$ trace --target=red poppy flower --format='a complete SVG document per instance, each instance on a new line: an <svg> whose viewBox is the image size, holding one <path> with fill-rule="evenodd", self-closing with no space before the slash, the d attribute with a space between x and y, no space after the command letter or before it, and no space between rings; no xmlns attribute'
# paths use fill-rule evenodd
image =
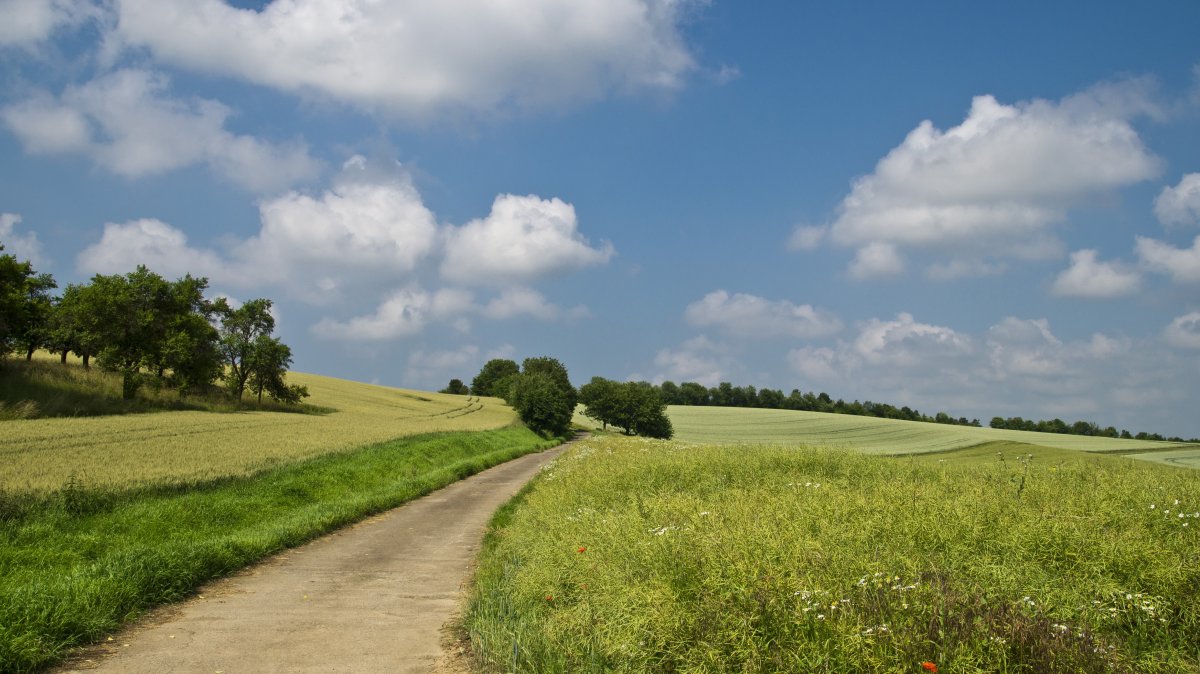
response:
<svg viewBox="0 0 1200 674"><path fill-rule="evenodd" d="M583 553L587 550L586 546L580 546L577 550L578 553Z"/></svg>
<svg viewBox="0 0 1200 674"><path fill-rule="evenodd" d="M553 601L553 596L549 594L545 596L546 601L551 602Z"/></svg>
<svg viewBox="0 0 1200 674"><path fill-rule="evenodd" d="M939 671L937 665L930 661L923 661L921 664L922 668L926 670L935 674Z"/></svg>

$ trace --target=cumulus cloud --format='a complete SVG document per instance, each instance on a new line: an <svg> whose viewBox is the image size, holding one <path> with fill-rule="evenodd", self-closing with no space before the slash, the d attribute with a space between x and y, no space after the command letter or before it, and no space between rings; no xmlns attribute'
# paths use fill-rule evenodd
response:
<svg viewBox="0 0 1200 674"><path fill-rule="evenodd" d="M744 338L765 339L780 337L811 338L825 337L836 333L842 329L841 321L830 312L807 304L798 305L786 300L774 301L743 293L730 294L723 290L716 290L688 306L685 312L686 320L693 325L703 327L713 326L728 334Z"/></svg>
<svg viewBox="0 0 1200 674"><path fill-rule="evenodd" d="M408 337L422 332L429 323L441 322L456 318L468 311L472 303L471 294L455 289L446 289L430 292L415 286L394 291L372 314L356 317L343 322L327 318L323 319L312 328L313 333L324 339L350 341L379 341Z"/></svg>
<svg viewBox="0 0 1200 674"><path fill-rule="evenodd" d="M857 280L895 276L903 273L905 269L904 261L893 244L880 241L875 241L867 244L858 249L855 256L848 269L849 275Z"/></svg>
<svg viewBox="0 0 1200 674"><path fill-rule="evenodd" d="M855 181L829 230L829 239L836 245L858 249L850 274L866 278L900 273L902 249L920 250L955 259L1010 257L1041 259L1057 255L1061 245L1049 230L1066 218L1068 209L1099 193L1147 180L1160 172L1160 161L1148 151L1129 121L1133 116L1156 112L1144 82L1099 86L1057 102L1035 100L1006 106L991 96L976 96L963 123L944 131L925 120L876 165L874 172Z"/></svg>
<svg viewBox="0 0 1200 674"><path fill-rule="evenodd" d="M435 218L406 174L382 182L362 181L354 174L358 169L351 165L349 176L316 197L293 191L261 203L259 208L262 226L260 232L237 249L237 254L244 258L245 273L252 279L283 283L296 279L318 279L333 288L391 281L410 275L422 260L434 252L438 241L439 231Z"/></svg>
<svg viewBox="0 0 1200 674"><path fill-rule="evenodd" d="M1154 202L1154 211L1159 221L1168 226L1183 226L1200 224L1200 173L1192 173L1184 176L1175 187L1168 186L1163 189Z"/></svg>
<svg viewBox="0 0 1200 674"><path fill-rule="evenodd" d="M1200 312L1190 312L1174 319L1164 331L1164 336L1168 343L1179 348L1192 349L1200 349Z"/></svg>
<svg viewBox="0 0 1200 674"><path fill-rule="evenodd" d="M656 380L672 380L677 382L692 381L710 387L714 386L729 376L733 366L733 361L726 347L703 336L698 336L682 343L679 347L660 350L656 355L654 362L659 371Z"/></svg>
<svg viewBox="0 0 1200 674"><path fill-rule="evenodd" d="M1052 292L1057 296L1096 299L1105 299L1130 295L1138 291L1140 287L1141 279L1139 274L1119 263L1111 262L1101 262L1097 260L1097 250L1085 249L1070 254L1070 267L1062 272L1056 279L1052 287Z"/></svg>
<svg viewBox="0 0 1200 674"><path fill-rule="evenodd" d="M229 180L252 191L272 191L315 177L320 167L302 142L275 144L251 136L234 134L225 128L233 110L214 100L196 98L186 100L169 98L169 81L163 74L127 68L104 76L83 85L69 87L58 97L41 91L26 99L0 109L0 118L31 154L81 153L105 168L130 179L165 172L200 163Z"/></svg>
<svg viewBox="0 0 1200 674"><path fill-rule="evenodd" d="M41 244L35 231L21 234L16 231L16 226L21 223L22 218L19 214L11 213L0 213L0 244L4 244L4 249L0 254L14 256L20 261L29 261L34 264L35 268L43 261L41 257Z"/></svg>
<svg viewBox="0 0 1200 674"><path fill-rule="evenodd" d="M826 238L828 234L828 227L822 226L799 226L794 230L789 242L789 247L794 250L810 251L819 248Z"/></svg>
<svg viewBox="0 0 1200 674"><path fill-rule="evenodd" d="M0 47L31 47L49 38L57 31L77 27L102 15L100 4L91 0L0 0L0 15L5 18L0 24Z"/></svg>
<svg viewBox="0 0 1200 674"><path fill-rule="evenodd" d="M445 255L441 268L442 276L450 281L467 284L526 283L536 279L607 262L616 253L611 244L605 242L595 249L578 230L574 206L557 199L544 200L534 195L522 196L505 194L497 197L488 216L448 230L446 234Z"/></svg>
<svg viewBox="0 0 1200 674"><path fill-rule="evenodd" d="M678 89L696 64L679 31L684 15L700 0L523 0L500 3L476 0L447 3L434 0L401 3L354 0L276 0L258 11L234 7L221 0L119 0L118 38L131 46L144 47L170 63L204 72L228 75L286 91L319 95L412 118L425 119L440 110L463 110L476 114L593 99L614 91Z"/></svg>
<svg viewBox="0 0 1200 674"><path fill-rule="evenodd" d="M1176 283L1193 283L1200 282L1200 235L1194 239L1191 248L1176 248L1168 243L1145 237L1136 237L1136 251L1143 266L1153 272L1170 275Z"/></svg>
<svg viewBox="0 0 1200 674"><path fill-rule="evenodd" d="M157 219L147 218L120 223L106 223L100 241L82 250L76 258L77 269L86 273L111 274L125 274L141 264L168 278L181 277L186 274L216 278L228 277L229 271L225 262L215 251L190 247L185 233Z"/></svg>
<svg viewBox="0 0 1200 674"><path fill-rule="evenodd" d="M545 320L551 320L556 318L560 315L561 311L558 307L548 302L542 294L530 288L508 288L482 308L482 312L486 317L494 319L508 319L523 315L527 315Z"/></svg>
<svg viewBox="0 0 1200 674"><path fill-rule="evenodd" d="M1088 419L1130 428L1153 430L1159 414L1178 415L1163 409L1186 407L1197 393L1194 381L1200 370L1196 364L1164 350L1152 340L1134 340L1120 336L1096 333L1085 339L1067 341L1055 335L1048 320L1007 317L979 334L968 334L950 327L924 323L905 313L891 320L872 319L859 324L857 336L830 347L807 345L788 352L787 363L807 390L848 390L858 397L934 411L987 419L994 415L1042 418ZM1168 327L1164 334L1168 341L1183 348L1199 347L1200 312L1179 317L1177 328Z"/></svg>

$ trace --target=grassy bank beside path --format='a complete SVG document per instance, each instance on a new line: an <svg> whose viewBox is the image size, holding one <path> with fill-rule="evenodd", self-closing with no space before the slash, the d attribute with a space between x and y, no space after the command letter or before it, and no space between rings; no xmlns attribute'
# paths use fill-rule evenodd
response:
<svg viewBox="0 0 1200 674"><path fill-rule="evenodd" d="M465 623L485 671L590 672L850 672L1039 673L1198 673L1200 665L1200 480L1194 471L1065 449L1031 460L1023 443L993 444L985 451L894 458L808 447L702 445L599 435L568 450L495 520L485 543Z"/></svg>
<svg viewBox="0 0 1200 674"><path fill-rule="evenodd" d="M62 657L70 647L100 639L148 607L182 598L202 583L351 522L398 505L483 469L552 445L521 426L489 431L432 434L399 439L355 451L317 457L246 477L226 477L199 484L113 490L67 486L57 491L5 496L0 505L0 672L34 671Z"/></svg>

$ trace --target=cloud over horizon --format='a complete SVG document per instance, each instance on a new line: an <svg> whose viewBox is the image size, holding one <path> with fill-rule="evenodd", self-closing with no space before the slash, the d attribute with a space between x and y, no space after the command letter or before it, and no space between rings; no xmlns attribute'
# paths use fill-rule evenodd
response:
<svg viewBox="0 0 1200 674"><path fill-rule="evenodd" d="M849 275L860 280L902 274L905 251L921 251L941 260L974 262L997 258L1046 259L1057 256L1062 246L1052 228L1066 220L1069 208L1084 204L1088 198L1155 177L1161 170L1161 160L1148 150L1129 121L1137 116L1158 114L1145 82L1133 80L1096 86L1057 102L1038 99L1006 106L989 95L975 97L964 121L944 132L925 120L879 162L871 174L858 178L838 208L838 216L823 234L832 244L857 250ZM812 248L821 237L810 226L794 232L792 246L799 249ZM930 277L955 277L943 268L930 270Z"/></svg>

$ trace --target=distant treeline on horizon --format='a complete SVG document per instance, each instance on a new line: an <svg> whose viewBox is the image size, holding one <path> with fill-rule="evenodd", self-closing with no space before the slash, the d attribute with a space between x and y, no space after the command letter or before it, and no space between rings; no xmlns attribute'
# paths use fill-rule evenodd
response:
<svg viewBox="0 0 1200 674"><path fill-rule="evenodd" d="M757 389L753 386L734 386L728 382L721 382L718 386L709 388L695 382L674 383L670 380L655 387L667 405L763 408L832 413L975 427L982 427L979 419L955 418L944 412L929 416L907 406L898 407L886 403L834 400L825 392L802 392L795 388L786 396L780 389ZM1069 424L1060 419L1036 421L1013 417L1006 419L998 416L991 419L989 426L993 428L1113 438L1183 442L1200 442L1200 439L1185 440L1178 437L1165 437L1156 433L1139 432L1135 435L1111 426L1102 428L1094 422L1080 421Z"/></svg>

